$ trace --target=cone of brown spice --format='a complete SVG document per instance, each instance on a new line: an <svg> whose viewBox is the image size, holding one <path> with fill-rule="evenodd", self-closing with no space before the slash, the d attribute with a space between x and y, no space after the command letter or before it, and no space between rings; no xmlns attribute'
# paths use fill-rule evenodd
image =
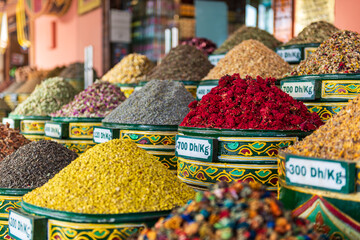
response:
<svg viewBox="0 0 360 240"><path fill-rule="evenodd" d="M213 66L208 60L206 56L199 50L192 46L186 45L180 45L171 50L165 57L160 64L156 67L147 75L146 79L147 81L154 80L173 80L196 81L200 81L209 71Z"/></svg>
<svg viewBox="0 0 360 240"><path fill-rule="evenodd" d="M4 158L12 153L22 146L27 144L31 142L27 139L21 134L20 134L18 130L15 130L9 127L9 124L0 124L0 160L1 162Z"/></svg>
<svg viewBox="0 0 360 240"><path fill-rule="evenodd" d="M208 74L204 79L219 79L223 76L228 75L232 75L235 73L239 73L243 77L249 75L255 78L259 75L264 78L269 77L277 78L281 78L284 74L290 71L291 69L290 65L286 62L278 55L273 51L260 42L255 40L246 40L241 43L228 52Z"/></svg>

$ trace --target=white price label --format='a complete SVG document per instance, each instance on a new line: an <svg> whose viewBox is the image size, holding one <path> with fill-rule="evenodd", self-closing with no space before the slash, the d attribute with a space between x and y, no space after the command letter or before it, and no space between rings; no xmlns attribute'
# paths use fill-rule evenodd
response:
<svg viewBox="0 0 360 240"><path fill-rule="evenodd" d="M276 51L277 54L287 62L292 63L300 62L301 60L301 49L295 48L293 49L280 49Z"/></svg>
<svg viewBox="0 0 360 240"><path fill-rule="evenodd" d="M286 162L285 166L286 168L286 174L287 182L292 183L310 186L340 191L347 183L346 169L339 162L325 161L312 160L297 158L290 158Z"/></svg>
<svg viewBox="0 0 360 240"><path fill-rule="evenodd" d="M49 137L60 138L62 133L62 129L61 125L49 123L45 123L45 135Z"/></svg>
<svg viewBox="0 0 360 240"><path fill-rule="evenodd" d="M308 81L282 81L281 84L281 89L285 92L289 94L291 96L296 99L307 100L314 100L315 98L315 82L314 80L310 80Z"/></svg>
<svg viewBox="0 0 360 240"><path fill-rule="evenodd" d="M94 127L93 137L93 141L96 143L102 143L106 142L113 139L112 131L110 129L106 129Z"/></svg>
<svg viewBox="0 0 360 240"><path fill-rule="evenodd" d="M214 85L210 86L198 86L196 96L197 94L197 97L200 101L202 98L202 97L210 92L212 88L216 87L218 85Z"/></svg>
<svg viewBox="0 0 360 240"><path fill-rule="evenodd" d="M200 138L184 136L177 135L176 138L176 145L175 147L176 155L180 157L185 157L197 159L210 162L213 160L214 144L216 140L217 139L212 139Z"/></svg>
<svg viewBox="0 0 360 240"><path fill-rule="evenodd" d="M16 213L16 212L11 211L9 215L9 232L11 235L23 240L31 240L33 235L33 227L31 219L25 217Z"/></svg>

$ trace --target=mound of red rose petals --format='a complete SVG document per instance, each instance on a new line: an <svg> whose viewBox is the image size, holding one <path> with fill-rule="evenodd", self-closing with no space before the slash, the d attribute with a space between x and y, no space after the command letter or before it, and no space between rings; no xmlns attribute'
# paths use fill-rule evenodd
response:
<svg viewBox="0 0 360 240"><path fill-rule="evenodd" d="M275 78L268 78L264 79L258 76L255 80L248 76L243 80L238 73L232 76L225 76L220 79L218 86L214 88L206 95L199 102L195 101L189 104L190 111L183 121L180 126L190 127L211 128L236 129L251 129L274 130L295 130L310 131L316 129L324 123L316 113L310 113L302 102L297 101L277 87L275 87Z"/></svg>

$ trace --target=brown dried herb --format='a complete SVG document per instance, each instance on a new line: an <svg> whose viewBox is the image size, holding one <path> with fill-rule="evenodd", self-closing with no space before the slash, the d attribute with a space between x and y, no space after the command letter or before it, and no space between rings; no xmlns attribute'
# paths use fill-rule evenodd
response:
<svg viewBox="0 0 360 240"><path fill-rule="evenodd" d="M284 45L284 46L296 44L317 43L321 43L326 40L335 32L339 30L338 28L337 28L332 24L325 21L318 21L312 23L303 29L298 35L298 36L292 39Z"/></svg>
<svg viewBox="0 0 360 240"><path fill-rule="evenodd" d="M226 75L232 75L235 73L239 73L241 77L245 78L247 74L251 76L255 79L258 75L264 78L269 77L279 78L291 70L290 65L284 61L281 57L261 43L255 40L246 40L241 43L228 52L208 74L204 79L219 79Z"/></svg>
<svg viewBox="0 0 360 240"><path fill-rule="evenodd" d="M206 56L199 50L192 46L186 45L180 45L171 50L165 57L160 64L151 71L146 78L147 81L154 80L177 80L196 81L200 81L209 71L213 66L208 60Z"/></svg>
<svg viewBox="0 0 360 240"><path fill-rule="evenodd" d="M326 74L347 73L360 73L360 67L359 65L360 61L360 34L355 32L345 30L343 31L339 31L335 33L327 40L322 43L315 52L311 54L308 58L302 61L294 70L291 74L292 75Z"/></svg>
<svg viewBox="0 0 360 240"><path fill-rule="evenodd" d="M0 124L0 160L1 162L4 158L12 153L22 146L27 144L31 142L27 139L21 134L20 134L18 130L15 130L9 127L9 124Z"/></svg>

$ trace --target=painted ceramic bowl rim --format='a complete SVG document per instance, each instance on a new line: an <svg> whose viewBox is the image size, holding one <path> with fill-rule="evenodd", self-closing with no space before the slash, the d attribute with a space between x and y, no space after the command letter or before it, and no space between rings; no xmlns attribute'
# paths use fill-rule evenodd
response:
<svg viewBox="0 0 360 240"><path fill-rule="evenodd" d="M326 80L360 80L360 73L341 73L336 74L321 74L315 75L317 74L310 75L292 76L288 76L281 79L280 80L280 81L285 80Z"/></svg>
<svg viewBox="0 0 360 240"><path fill-rule="evenodd" d="M33 205L22 201L21 206L24 211L31 214L35 214L39 216L44 216L50 219L54 219L63 221L83 223L139 223L137 222L143 223L147 221L157 219L161 217L165 217L171 213L171 210L150 212L135 213L113 214L85 214L62 211L45 208Z"/></svg>
<svg viewBox="0 0 360 240"><path fill-rule="evenodd" d="M205 80L200 80L202 81L198 84L201 86L202 85L214 85L216 84L217 86L220 80L212 79L207 79Z"/></svg>
<svg viewBox="0 0 360 240"><path fill-rule="evenodd" d="M135 83L111 83L121 88L122 87L135 87L139 84Z"/></svg>
<svg viewBox="0 0 360 240"><path fill-rule="evenodd" d="M24 189L8 188L0 188L0 195L18 196L22 196L33 190L34 189L30 189L24 188Z"/></svg>
<svg viewBox="0 0 360 240"><path fill-rule="evenodd" d="M249 129L245 130L237 129L227 129L207 128L185 127L179 126L178 131L186 135L199 136L213 136L217 137L219 136L242 137L280 137L299 136L304 137L309 135L314 131L308 131L308 132L297 130L263 130Z"/></svg>
<svg viewBox="0 0 360 240"><path fill-rule="evenodd" d="M201 79L196 81L194 80L176 80L168 79L171 81L177 81L182 82L185 86L192 85L198 85L199 83L200 81L201 83ZM155 80L164 81L162 80L157 79L153 79L148 81L143 81L139 82L139 86L143 86L150 81Z"/></svg>
<svg viewBox="0 0 360 240"><path fill-rule="evenodd" d="M63 79L68 81L73 80L80 81L84 81L84 77L82 76L83 77L71 78L63 78Z"/></svg>
<svg viewBox="0 0 360 240"><path fill-rule="evenodd" d="M331 161L339 161L343 162L356 163L358 165L360 165L360 161L348 160L330 159L318 157L311 157L303 155L296 154L290 153L285 152L284 149L279 149L278 152L278 156L283 157L289 156L293 156L300 157L306 159L322 160Z"/></svg>
<svg viewBox="0 0 360 240"><path fill-rule="evenodd" d="M276 50L290 49L295 48L311 47L318 47L322 44L320 43L304 43L302 44L297 44L285 45L277 47Z"/></svg>
<svg viewBox="0 0 360 240"><path fill-rule="evenodd" d="M8 118L16 120L49 120L52 118L48 116L34 116L28 115L30 116L23 115L19 115L9 114Z"/></svg>
<svg viewBox="0 0 360 240"><path fill-rule="evenodd" d="M97 123L101 122L104 118L98 118L80 117L51 117L51 121L56 122L63 122L67 123L76 122L80 122L90 123L92 122Z"/></svg>
<svg viewBox="0 0 360 240"><path fill-rule="evenodd" d="M103 122L103 126L106 127L115 128L123 130L134 130L153 131L178 131L178 125L156 125L136 124L127 124L115 123Z"/></svg>

